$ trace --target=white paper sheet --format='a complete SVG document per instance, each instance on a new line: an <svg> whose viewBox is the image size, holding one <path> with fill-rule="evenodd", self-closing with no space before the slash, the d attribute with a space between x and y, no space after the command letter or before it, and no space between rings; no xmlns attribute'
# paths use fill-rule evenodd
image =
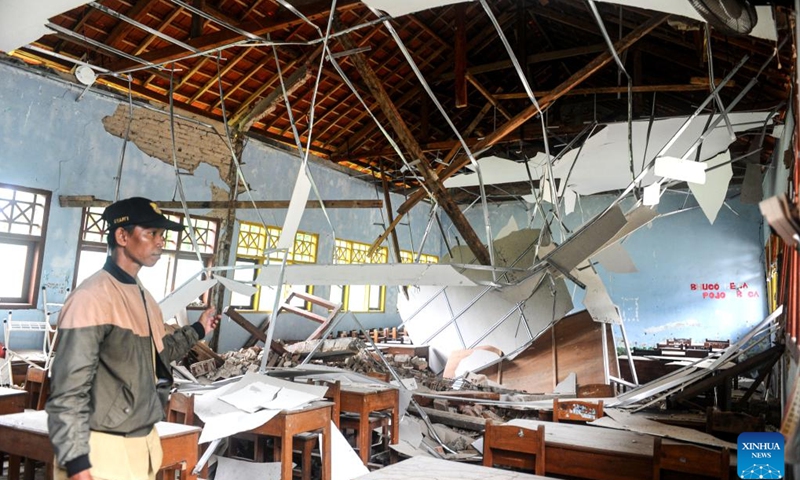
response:
<svg viewBox="0 0 800 480"><path fill-rule="evenodd" d="M164 319L168 319L178 314L180 310L184 308L213 286L217 284L217 278L206 280L195 279L178 289L172 292L159 303Z"/></svg>
<svg viewBox="0 0 800 480"><path fill-rule="evenodd" d="M223 401L241 410L251 413L263 408L263 404L267 403L276 398L281 388L279 387L259 382L254 382L245 387L219 397Z"/></svg>
<svg viewBox="0 0 800 480"><path fill-rule="evenodd" d="M245 461L232 458L221 457L217 457L217 467L215 476L215 480L238 480L247 479L270 480L281 480L281 462L270 462L266 463Z"/></svg>
<svg viewBox="0 0 800 480"><path fill-rule="evenodd" d="M291 250L294 245L297 231L305 209L308 200L311 187L310 179L307 177L305 169L301 166L295 185L279 240L278 239L277 247Z"/></svg>
<svg viewBox="0 0 800 480"><path fill-rule="evenodd" d="M273 418L281 410L265 409L250 413L243 411L220 399L220 397L234 394L240 390L249 388L250 384L261 383L290 391L291 395L314 394L321 399L328 387L295 383L254 373L248 373L237 382L228 384L199 396L195 397L195 412L205 425L200 437L200 443L204 443L258 427Z"/></svg>

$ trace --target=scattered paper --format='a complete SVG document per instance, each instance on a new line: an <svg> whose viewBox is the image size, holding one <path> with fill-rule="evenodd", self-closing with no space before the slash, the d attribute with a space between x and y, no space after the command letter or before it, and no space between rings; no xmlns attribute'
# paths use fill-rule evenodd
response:
<svg viewBox="0 0 800 480"><path fill-rule="evenodd" d="M237 480L246 479L273 480L281 480L281 462L269 462L267 463L253 462L218 456L216 469L215 480Z"/></svg>
<svg viewBox="0 0 800 480"><path fill-rule="evenodd" d="M243 388L219 397L223 401L241 410L251 413L264 408L263 404L268 403L276 398L281 388L261 382L256 382L250 384Z"/></svg>

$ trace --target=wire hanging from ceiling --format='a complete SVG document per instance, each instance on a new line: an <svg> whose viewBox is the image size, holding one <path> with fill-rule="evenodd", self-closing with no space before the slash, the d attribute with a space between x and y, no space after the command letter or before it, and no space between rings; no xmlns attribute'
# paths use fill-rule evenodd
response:
<svg viewBox="0 0 800 480"><path fill-rule="evenodd" d="M118 201L119 199L121 180L123 167L127 144L128 144L131 127L133 119L133 107L131 78L128 74L128 105L129 109L128 114L128 121L126 127L121 153L116 176L114 177L115 185L114 202Z"/></svg>
<svg viewBox="0 0 800 480"><path fill-rule="evenodd" d="M464 151L475 170L478 178L484 217L485 229L488 251L490 259L490 263L492 267L496 266L495 255L493 244L493 236L482 172L481 168L471 150L433 92L407 48L392 24L387 19L383 24L398 46L423 87L451 129L458 139ZM367 6L375 16L381 16L375 8ZM492 273L493 279L496 279L496 273L493 269Z"/></svg>

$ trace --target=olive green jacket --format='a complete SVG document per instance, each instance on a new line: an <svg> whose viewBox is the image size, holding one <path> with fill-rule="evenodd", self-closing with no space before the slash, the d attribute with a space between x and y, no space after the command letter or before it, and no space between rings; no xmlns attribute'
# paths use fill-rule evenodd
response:
<svg viewBox="0 0 800 480"><path fill-rule="evenodd" d="M172 383L169 363L182 358L206 332L198 322L166 336L161 310L154 298L109 258L104 268L83 282L68 298L59 315L58 342L52 368L51 392L46 405L50 438L54 448L57 463L65 467L69 476L91 467L88 456L90 430L127 436L145 436L154 424L163 419L165 401Z"/></svg>

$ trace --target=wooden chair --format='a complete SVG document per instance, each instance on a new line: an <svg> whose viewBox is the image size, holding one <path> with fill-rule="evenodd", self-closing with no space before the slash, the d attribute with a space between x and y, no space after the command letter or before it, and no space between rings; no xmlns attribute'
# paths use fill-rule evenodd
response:
<svg viewBox="0 0 800 480"><path fill-rule="evenodd" d="M603 416L603 401L593 402L574 400L560 400L556 397L553 401L553 422L563 421L582 422L584 423L593 421Z"/></svg>
<svg viewBox="0 0 800 480"><path fill-rule="evenodd" d="M177 392L171 394L168 404L165 421L172 423L177 423L187 425L194 425L194 397Z"/></svg>
<svg viewBox="0 0 800 480"><path fill-rule="evenodd" d="M172 423L177 423L185 425L194 425L194 397L177 392L172 392L170 396L166 411L165 421ZM157 474L157 480L174 480L177 472L179 472L179 479L184 480L187 478L187 468L195 468L191 465L182 466L178 464L162 467Z"/></svg>
<svg viewBox="0 0 800 480"><path fill-rule="evenodd" d="M317 446L318 435L313 433L303 433L293 436L293 450L299 453L301 458L300 465L300 476L302 480L311 480L312 463L312 450ZM311 383L324 384L329 386L324 398L333 402L331 417L336 427L339 428L340 406L341 385L340 381L333 382L335 383L320 381L315 382L309 381Z"/></svg>
<svg viewBox="0 0 800 480"><path fill-rule="evenodd" d="M389 432L390 424L390 416L383 412L373 412L369 417L368 429L372 432L378 429L382 430L379 444L382 452L386 452L390 451L389 446L390 436ZM339 427L343 434L348 431L352 431L354 436L358 439L360 426L360 418L358 413L348 412L340 415L340 420ZM367 458L371 459L373 455L372 451L373 446L378 445L371 440L367 446L368 451Z"/></svg>
<svg viewBox="0 0 800 480"><path fill-rule="evenodd" d="M508 425L497 425L488 420L485 427L483 447L483 465L490 467L497 465L530 471L538 475L545 475L545 445L544 426L540 425L534 430Z"/></svg>
<svg viewBox="0 0 800 480"><path fill-rule="evenodd" d="M717 450L688 444L668 443L662 443L662 438L656 437L654 441L653 460L653 480L660 480L662 470L701 475L723 480L728 480L730 476L730 453L728 448Z"/></svg>
<svg viewBox="0 0 800 480"><path fill-rule="evenodd" d="M24 387L27 394L26 408L37 410L43 410L47 400L49 392L49 377L47 371L39 367L29 366L26 372ZM23 460L24 480L33 480L35 468L43 464L27 458ZM0 472L2 472L2 464L0 464ZM2 455L0 455L0 462L2 462Z"/></svg>
<svg viewBox="0 0 800 480"><path fill-rule="evenodd" d="M36 410L43 410L49 393L49 376L46 370L36 367L30 366L26 373L25 384L24 388L28 394L28 408Z"/></svg>

